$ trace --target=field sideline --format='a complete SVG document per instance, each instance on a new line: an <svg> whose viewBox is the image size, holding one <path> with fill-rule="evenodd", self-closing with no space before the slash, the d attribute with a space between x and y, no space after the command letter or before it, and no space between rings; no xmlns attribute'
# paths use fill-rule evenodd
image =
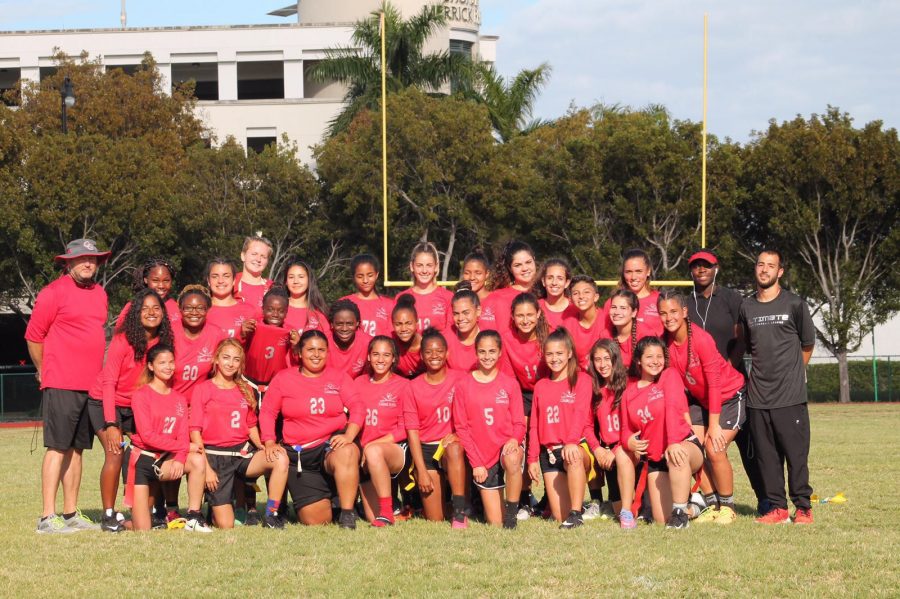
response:
<svg viewBox="0 0 900 599"><path fill-rule="evenodd" d="M558 531L555 524L532 519L511 533L474 523L467 532L421 521L403 522L391 529L376 530L361 522L358 531L342 531L333 526L313 529L290 525L286 531L245 529L202 535L173 531L112 535L91 532L64 536L37 535L34 531L40 508L39 475L42 448L29 455L32 429L0 429L0 488L4 489L0 521L0 592L4 596L114 596L119 595L216 597L256 594L284 596L580 597L621 596L684 597L748 597L899 596L900 580L897 558L900 547L900 434L900 404L838 405L810 405L813 434L810 481L820 497L844 491L849 500L845 505L814 506L815 525L763 527L751 521L750 491L741 470L736 478L736 496L741 517L733 526L697 525L684 532L644 526L628 534L611 522L595 520L574 531ZM99 516L98 478L102 455L97 446L87 453L81 504L92 518ZM739 469L739 458L732 447L732 462Z"/></svg>

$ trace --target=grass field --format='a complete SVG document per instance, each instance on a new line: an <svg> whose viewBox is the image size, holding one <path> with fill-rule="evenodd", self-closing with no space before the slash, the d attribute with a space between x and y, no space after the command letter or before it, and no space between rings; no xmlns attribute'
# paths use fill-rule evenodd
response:
<svg viewBox="0 0 900 599"><path fill-rule="evenodd" d="M113 535L90 532L67 535L37 535L34 531L40 509L39 474L42 449L29 453L32 429L0 430L0 484L3 499L0 514L0 590L3 596L73 596L222 597L242 595L300 596L567 597L634 596L671 597L900 597L900 506L900 405L896 405L811 406L813 445L810 460L813 489L822 497L845 491L847 504L814 506L815 525L764 527L751 521L751 493L740 470L735 494L742 515L733 526L696 525L685 531L668 531L659 526L642 526L631 533L620 531L613 522L595 520L574 531L559 531L553 523L532 519L513 531L496 530L474 523L468 531L451 531L451 527L412 520L384 530L363 525L352 533L332 526L313 529L290 525L287 530L240 529L204 535L173 531ZM102 452L87 452L81 504L90 517L99 516L98 476ZM741 469L735 452L731 462Z"/></svg>

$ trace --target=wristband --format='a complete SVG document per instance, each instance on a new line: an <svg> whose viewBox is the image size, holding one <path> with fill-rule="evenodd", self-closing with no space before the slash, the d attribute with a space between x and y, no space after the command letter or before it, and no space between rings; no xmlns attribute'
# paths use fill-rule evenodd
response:
<svg viewBox="0 0 900 599"><path fill-rule="evenodd" d="M104 430L108 429L110 427L114 427L118 428L119 426L118 422L112 421L114 422L105 422L102 428Z"/></svg>

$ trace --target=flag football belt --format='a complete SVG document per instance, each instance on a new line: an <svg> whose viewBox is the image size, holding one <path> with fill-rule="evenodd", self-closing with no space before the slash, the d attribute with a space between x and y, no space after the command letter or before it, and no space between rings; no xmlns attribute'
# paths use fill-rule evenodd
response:
<svg viewBox="0 0 900 599"><path fill-rule="evenodd" d="M308 451L319 447L328 442L330 436L315 440L304 445L290 445L283 443L281 444L286 450L295 452L297 455L297 472L302 473L302 465L300 455L303 451Z"/></svg>
<svg viewBox="0 0 900 599"><path fill-rule="evenodd" d="M422 442L421 445L427 445L431 446L436 445L438 446L433 455L432 459L439 461L444 453L444 449L443 440L436 442ZM415 466L412 460L408 470L408 474L410 481L403 490L410 491L415 487L416 483L414 472Z"/></svg>
<svg viewBox="0 0 900 599"><path fill-rule="evenodd" d="M252 458L254 454L250 449L251 445L247 441L240 450L236 451L232 450L212 449L205 447L204 452L210 455L230 457L237 457L247 459Z"/></svg>
<svg viewBox="0 0 900 599"><path fill-rule="evenodd" d="M257 383L250 379L245 376L244 375L243 380L261 396L267 391L269 385L267 384Z"/></svg>
<svg viewBox="0 0 900 599"><path fill-rule="evenodd" d="M586 441L582 440L578 445L585 449L589 457L590 463L590 468L587 475L587 481L589 482L593 480L597 477L597 473L595 469L596 460ZM548 462L552 465L556 464L557 460L554 452L563 448L564 444L556 444L558 445L547 446L543 446L548 456Z"/></svg>
<svg viewBox="0 0 900 599"><path fill-rule="evenodd" d="M138 461L141 456L151 457L154 461L152 465L154 472L158 479L162 473L159 464L164 461L171 454L168 452L162 452L156 453L141 449L133 445L129 445L130 451L129 460L127 470L127 479L125 493L124 503L128 508L133 508L134 500L134 491L136 472L136 466Z"/></svg>

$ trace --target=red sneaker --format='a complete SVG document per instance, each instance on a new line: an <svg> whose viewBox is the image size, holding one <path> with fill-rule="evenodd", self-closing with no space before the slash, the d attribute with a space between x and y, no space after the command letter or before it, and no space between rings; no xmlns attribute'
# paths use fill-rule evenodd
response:
<svg viewBox="0 0 900 599"><path fill-rule="evenodd" d="M797 509L794 515L793 522L796 524L813 524L813 517L811 509Z"/></svg>
<svg viewBox="0 0 900 599"><path fill-rule="evenodd" d="M790 523L791 521L789 512L785 509L781 508L774 508L765 515L755 519L755 523L768 524L781 524Z"/></svg>

